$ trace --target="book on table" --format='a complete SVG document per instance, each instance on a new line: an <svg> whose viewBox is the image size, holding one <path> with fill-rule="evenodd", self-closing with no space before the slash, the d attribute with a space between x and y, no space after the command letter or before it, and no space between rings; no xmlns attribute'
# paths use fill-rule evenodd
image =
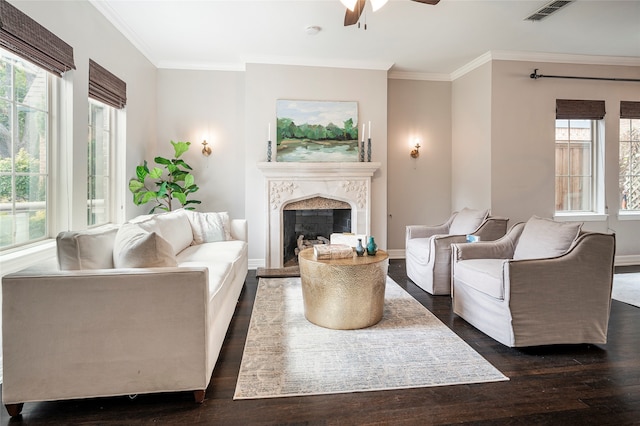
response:
<svg viewBox="0 0 640 426"><path fill-rule="evenodd" d="M317 260L322 260L339 259L351 257L353 254L353 250L351 246L344 244L318 244L314 246L314 255Z"/></svg>

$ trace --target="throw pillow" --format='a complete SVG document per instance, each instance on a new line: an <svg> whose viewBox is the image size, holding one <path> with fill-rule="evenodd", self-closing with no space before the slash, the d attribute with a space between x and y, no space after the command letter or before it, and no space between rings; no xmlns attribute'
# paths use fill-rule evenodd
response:
<svg viewBox="0 0 640 426"><path fill-rule="evenodd" d="M571 246L571 245L580 232L583 223L569 222L559 222L534 216L527 221L516 246L513 259L532 259L556 257L565 253Z"/></svg>
<svg viewBox="0 0 640 426"><path fill-rule="evenodd" d="M464 208L454 217L449 229L449 234L456 235L463 235L471 233L477 230L477 229L487 217L489 213L489 210L480 210Z"/></svg>
<svg viewBox="0 0 640 426"><path fill-rule="evenodd" d="M227 212L190 212L189 217L192 227L194 244L198 244L221 241L231 240L230 229L230 220Z"/></svg>
<svg viewBox="0 0 640 426"><path fill-rule="evenodd" d="M187 247L191 245L193 241L193 234L191 225L188 216L187 211L183 209L179 209L171 211L152 215L141 220L137 218L133 221L142 228L150 232L156 232L164 239L170 243L173 248L174 253L179 253Z"/></svg>
<svg viewBox="0 0 640 426"><path fill-rule="evenodd" d="M95 229L83 231L68 231L59 233L56 240L58 262L61 270L105 269L113 268L113 247L118 228L114 226L108 226Z"/></svg>
<svg viewBox="0 0 640 426"><path fill-rule="evenodd" d="M113 260L115 268L141 268L154 267L177 266L176 258L171 244L155 232L146 231L137 224L131 223L125 223L120 228L117 233L115 240L113 254Z"/></svg>

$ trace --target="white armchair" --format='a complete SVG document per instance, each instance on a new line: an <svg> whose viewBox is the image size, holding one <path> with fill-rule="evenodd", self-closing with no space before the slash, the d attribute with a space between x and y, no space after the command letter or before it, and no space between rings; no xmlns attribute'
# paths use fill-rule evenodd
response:
<svg viewBox="0 0 640 426"><path fill-rule="evenodd" d="M414 283L429 293L435 295L448 295L451 291L451 244L465 242L467 234L474 235L483 241L495 240L503 236L507 229L507 218L489 216L489 211L464 208L459 212L454 212L450 218L443 224L434 226L418 225L411 225L406 227L405 254L407 275Z"/></svg>
<svg viewBox="0 0 640 426"><path fill-rule="evenodd" d="M614 269L615 234L580 232L581 224L556 222L534 217L527 222L514 225L504 237L494 242L452 244L452 287L453 311L476 328L506 346L517 347L555 344L606 343L611 300L611 293Z"/></svg>

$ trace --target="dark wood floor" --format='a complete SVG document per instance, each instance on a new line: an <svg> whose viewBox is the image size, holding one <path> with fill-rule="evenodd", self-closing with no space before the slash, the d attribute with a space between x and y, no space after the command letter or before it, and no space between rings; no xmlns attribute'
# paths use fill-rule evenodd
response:
<svg viewBox="0 0 640 426"><path fill-rule="evenodd" d="M203 405L193 403L191 392L139 396L133 399L122 397L56 402L26 403L22 415L10 420L3 407L0 424L57 425L164 425L168 424L195 425L333 425L338 424L417 425L440 424L509 425L640 425L640 309L617 301L612 302L609 338L607 345L578 345L515 349L505 347L482 334L451 312L451 298L444 296L433 297L419 289L406 277L404 261L392 260L388 274L448 326L511 380L506 382L346 394L236 401L232 400L257 284L254 271L250 271ZM618 272L640 271L640 267L619 268Z"/></svg>

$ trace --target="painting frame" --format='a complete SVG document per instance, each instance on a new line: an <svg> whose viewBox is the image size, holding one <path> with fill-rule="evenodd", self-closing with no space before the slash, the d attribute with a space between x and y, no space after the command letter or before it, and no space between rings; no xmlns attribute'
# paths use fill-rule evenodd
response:
<svg viewBox="0 0 640 426"><path fill-rule="evenodd" d="M359 155L358 107L357 101L297 100L286 99L277 99L276 104L276 162L357 162Z"/></svg>

